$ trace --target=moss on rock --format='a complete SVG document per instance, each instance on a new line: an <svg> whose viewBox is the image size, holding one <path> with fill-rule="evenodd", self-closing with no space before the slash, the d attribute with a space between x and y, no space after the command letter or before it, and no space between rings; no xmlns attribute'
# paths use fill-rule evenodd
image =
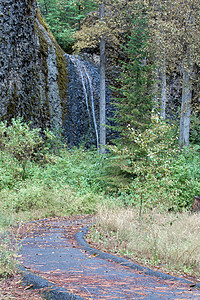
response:
<svg viewBox="0 0 200 300"><path fill-rule="evenodd" d="M47 24L38 7L37 9L37 19L42 27L44 28L51 42L55 48L58 73L57 78L57 82L59 90L59 94L62 108L62 122L64 125L66 115L67 113L67 91L69 79L69 76L67 68L67 60L66 60L64 51L61 48L56 41ZM35 30L38 36L39 40L40 47L40 51L42 63L42 71L45 75L45 93L48 100L47 94L48 88L48 82L47 78L48 74L47 60L48 54L49 42L45 37L42 30L39 27L37 22L35 22Z"/></svg>

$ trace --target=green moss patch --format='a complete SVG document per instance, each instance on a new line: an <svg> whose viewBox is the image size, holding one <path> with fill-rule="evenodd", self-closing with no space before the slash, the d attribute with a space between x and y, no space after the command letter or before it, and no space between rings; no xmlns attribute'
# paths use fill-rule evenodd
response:
<svg viewBox="0 0 200 300"><path fill-rule="evenodd" d="M37 18L40 24L43 26L52 42L55 48L56 54L57 65L58 73L57 81L59 89L59 95L61 100L62 110L62 118L63 124L64 124L66 113L67 115L67 91L69 79L69 76L67 68L67 61L64 55L64 51L61 48L56 41L42 15L38 7L37 12ZM42 64L42 71L45 76L45 87L46 85L45 91L46 99L48 99L47 95L48 89L48 70L47 66L48 48L49 47L48 43L45 38L42 31L39 27L36 21L35 23L35 30L38 35L39 39L40 47L40 52Z"/></svg>

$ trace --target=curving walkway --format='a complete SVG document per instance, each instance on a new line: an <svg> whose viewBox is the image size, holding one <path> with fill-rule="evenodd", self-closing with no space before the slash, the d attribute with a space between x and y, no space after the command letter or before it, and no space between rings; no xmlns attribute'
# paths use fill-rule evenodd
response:
<svg viewBox="0 0 200 300"><path fill-rule="evenodd" d="M147 268L141 267L121 258L116 257L110 254L105 254L88 246L84 239L85 230L84 226L91 222L91 217L87 216L78 216L80 217L62 218L56 218L48 219L27 223L19 229L19 234L21 241L21 255L20 259L21 267L25 283L33 286L33 288L40 288L46 299L133 299L200 299L200 289L193 288L191 283L183 279L179 279L159 272L154 272ZM76 238L73 237L76 232Z"/></svg>

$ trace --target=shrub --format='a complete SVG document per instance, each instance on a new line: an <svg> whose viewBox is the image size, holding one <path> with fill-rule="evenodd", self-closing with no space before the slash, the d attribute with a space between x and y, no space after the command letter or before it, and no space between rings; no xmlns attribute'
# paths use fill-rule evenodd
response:
<svg viewBox="0 0 200 300"><path fill-rule="evenodd" d="M22 178L25 178L27 164L32 158L36 157L38 152L41 148L43 144L42 138L39 134L40 130L35 128L31 129L29 124L23 123L22 117L17 119L12 119L10 126L5 126L8 124L1 122L0 125L0 141L1 151L6 151L16 159L21 165L23 170L22 174Z"/></svg>
<svg viewBox="0 0 200 300"><path fill-rule="evenodd" d="M132 128L129 128L129 135L130 147L125 145L120 147L114 146L109 147L115 155L118 166L123 173L133 180L125 187L125 191L129 194L129 197L125 197L125 205L138 205L149 208L159 206L165 209L174 210L181 209L184 207L190 208L195 194L198 195L200 186L199 182L200 176L199 150L199 146L193 147L187 149L180 150L177 143L177 137L175 133L175 127L166 123L166 122L153 115L151 126L143 132L136 131Z"/></svg>

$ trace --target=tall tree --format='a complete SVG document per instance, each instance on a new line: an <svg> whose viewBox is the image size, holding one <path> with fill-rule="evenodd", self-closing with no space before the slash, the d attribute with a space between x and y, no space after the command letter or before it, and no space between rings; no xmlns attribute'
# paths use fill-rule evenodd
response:
<svg viewBox="0 0 200 300"><path fill-rule="evenodd" d="M66 51L72 51L72 46L75 41L73 35L76 31L80 29L82 20L86 17L87 14L94 10L97 6L96 1L90 0L70 0L72 1L64 0L38 0L39 5L42 12L50 28L56 39L62 48Z"/></svg>
<svg viewBox="0 0 200 300"><path fill-rule="evenodd" d="M140 6L137 13L132 20L132 32L127 44L124 49L128 59L127 62L123 62L123 71L121 74L119 81L120 82L119 95L115 102L116 110L115 120L118 125L119 123L118 129L125 141L128 142L126 138L131 127L135 130L143 130L147 128L150 122L153 103L152 86L152 76L153 66L148 59L148 44L149 34L147 24L147 18L145 13Z"/></svg>
<svg viewBox="0 0 200 300"><path fill-rule="evenodd" d="M191 110L192 90L192 86L191 82L190 71L189 70L184 68L182 71L183 75L182 94L181 112L180 121L180 136L179 138L180 146L184 146L188 147L189 145L189 140L190 124Z"/></svg>
<svg viewBox="0 0 200 300"><path fill-rule="evenodd" d="M138 4L146 10L149 16L149 28L152 34L151 45L147 52L154 52L154 59L157 66L155 87L156 97L159 100L160 114L164 119L166 114L167 90L167 77L173 75L178 75L182 84L182 99L180 123L180 144L188 146L189 140L189 134L192 94L193 89L194 65L200 66L199 52L200 44L200 9L198 0L178 0L174 1L166 0L151 0L147 1L143 0L132 1L114 0L106 0L104 25L100 24L97 17L92 17L90 23L84 25L79 33L78 40L76 45L80 50L89 47L96 47L100 42L102 35L106 36L106 43L108 46L107 59L117 64L119 60L120 55L123 60L127 59L120 49L120 44L126 45L126 34L130 32L130 25L129 21L131 17L137 14Z"/></svg>
<svg viewBox="0 0 200 300"><path fill-rule="evenodd" d="M105 149L106 139L106 116L105 101L105 87L106 51L109 48L113 49L119 49L120 38L127 29L128 28L127 24L128 10L130 13L130 5L120 0L112 1L114 0L99 0L98 2L100 6L100 18L97 13L94 13L92 17L86 19L80 31L75 34L77 41L74 48L79 51L84 49L93 48L99 48L100 56L100 152L104 153ZM112 55L112 59L115 60L115 55ZM108 57L111 58L111 55ZM116 54L118 51L116 50Z"/></svg>
<svg viewBox="0 0 200 300"><path fill-rule="evenodd" d="M194 81L194 66L200 63L199 51L200 45L200 15L199 0L178 0L174 1L166 0L152 0L154 7L162 7L162 16L156 16L154 23L158 25L162 21L162 37L165 49L165 61L168 69L168 73L176 72L182 76L182 97L180 123L180 146L188 146L189 144L190 119L191 113L192 93ZM163 48L159 48L161 52Z"/></svg>
<svg viewBox="0 0 200 300"><path fill-rule="evenodd" d="M182 74L182 101L181 105L180 128L180 146L184 146L188 147L189 143L190 121L191 112L192 96L192 92L194 81L194 68L195 64L199 65L200 61L199 53L200 43L200 12L199 1L195 0L185 1L181 0L177 0L173 7L170 2L172 11L170 13L170 19L173 25L173 45L178 55L178 60L176 56L177 65L179 63L179 69Z"/></svg>
<svg viewBox="0 0 200 300"><path fill-rule="evenodd" d="M87 24L87 20L83 25L81 31L76 33L77 42L75 46L76 50L80 51L85 48L99 47L100 59L100 91L99 112L99 116L100 122L99 126L100 132L99 136L100 136L99 150L101 154L105 154L106 136L106 90L105 83L106 61L106 40L108 32L105 17L105 0L101 0L99 4L99 13L95 12L92 21L92 26L90 26L91 20L89 20L89 24Z"/></svg>
<svg viewBox="0 0 200 300"><path fill-rule="evenodd" d="M166 17L166 5L164 1L156 0L152 0L149 5L148 10L150 22L149 22L151 30L151 44L150 51L153 53L156 66L156 71L154 76L155 82L155 97L158 107L159 105L160 116L164 119L166 118L166 114L167 92L167 76L166 71L167 73L166 50L169 45L169 39L167 40L165 36L165 28L167 28L169 24L167 23L169 22Z"/></svg>
<svg viewBox="0 0 200 300"><path fill-rule="evenodd" d="M100 106L99 112L100 118L100 153L103 154L105 153L106 137L106 98L105 79L105 68L106 64L105 57L105 39L104 35L103 35L100 42L100 102L99 106ZM105 13L105 6L104 1L102 1L100 9L100 20L103 21Z"/></svg>

